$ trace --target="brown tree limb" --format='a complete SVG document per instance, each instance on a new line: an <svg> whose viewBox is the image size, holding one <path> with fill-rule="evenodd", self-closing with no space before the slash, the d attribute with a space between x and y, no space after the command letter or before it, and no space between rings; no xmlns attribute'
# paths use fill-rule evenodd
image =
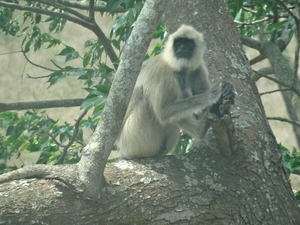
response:
<svg viewBox="0 0 300 225"><path fill-rule="evenodd" d="M94 7L95 3L94 0L90 0L89 3L89 18L93 21L95 21L95 16Z"/></svg>
<svg viewBox="0 0 300 225"><path fill-rule="evenodd" d="M66 99L58 100L38 101L23 102L9 103L0 103L0 112L15 110L19 110L38 109L50 108L69 107L77 107L81 105L84 101L85 99L83 98L81 99Z"/></svg>

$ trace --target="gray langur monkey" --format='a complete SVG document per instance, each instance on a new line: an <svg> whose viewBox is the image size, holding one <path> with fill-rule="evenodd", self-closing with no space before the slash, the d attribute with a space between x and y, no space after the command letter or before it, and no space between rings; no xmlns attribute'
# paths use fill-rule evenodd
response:
<svg viewBox="0 0 300 225"><path fill-rule="evenodd" d="M117 139L116 144L121 153L121 158L128 159L153 156L167 153L174 148L178 141L181 129L195 138L202 138L203 134L204 113L213 109L224 97L233 101L235 94L235 90L231 83L224 81L212 86L208 79L208 72L203 58L206 49L206 45L202 35L190 26L182 25L177 31L169 36L162 53L145 61L143 65L135 86L123 123L122 128Z"/></svg>

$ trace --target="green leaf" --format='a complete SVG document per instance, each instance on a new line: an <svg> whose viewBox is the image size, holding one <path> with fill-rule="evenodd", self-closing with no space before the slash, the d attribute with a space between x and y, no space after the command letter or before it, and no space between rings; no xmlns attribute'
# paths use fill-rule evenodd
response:
<svg viewBox="0 0 300 225"><path fill-rule="evenodd" d="M78 58L79 56L78 52L73 48L69 46L68 46L62 50L58 55L61 56L65 56L65 62L67 62Z"/></svg>
<svg viewBox="0 0 300 225"><path fill-rule="evenodd" d="M93 96L84 101L80 107L80 109L86 109L88 110L92 108L99 97L97 96Z"/></svg>
<svg viewBox="0 0 300 225"><path fill-rule="evenodd" d="M85 69L88 65L91 59L91 52L89 52L85 54L83 58L83 66Z"/></svg>
<svg viewBox="0 0 300 225"><path fill-rule="evenodd" d="M123 1L124 0L109 0L106 5L106 10L109 12L114 13Z"/></svg>
<svg viewBox="0 0 300 225"><path fill-rule="evenodd" d="M36 24L40 23L42 16L41 18L41 14L36 14L35 18L35 22Z"/></svg>
<svg viewBox="0 0 300 225"><path fill-rule="evenodd" d="M112 43L114 47L118 49L119 51L120 49L120 43L116 40L111 40Z"/></svg>
<svg viewBox="0 0 300 225"><path fill-rule="evenodd" d="M50 77L47 82L51 83L50 84L48 88L52 86L62 79L68 76L68 73L65 73L61 71L57 71L53 73L50 76Z"/></svg>

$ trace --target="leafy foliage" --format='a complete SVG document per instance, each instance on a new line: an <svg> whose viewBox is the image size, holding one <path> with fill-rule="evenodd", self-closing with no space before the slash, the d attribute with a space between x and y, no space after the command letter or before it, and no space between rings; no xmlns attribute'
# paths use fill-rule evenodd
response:
<svg viewBox="0 0 300 225"><path fill-rule="evenodd" d="M293 148L291 151L280 144L281 145L279 145L282 151L283 155L283 160L288 173L291 174L300 174L300 152L297 152L296 148Z"/></svg>
<svg viewBox="0 0 300 225"><path fill-rule="evenodd" d="M280 149L281 147L283 157L282 157L286 168L288 173L291 174L295 174L300 175L300 152L297 152L296 148L293 148L291 151L283 146L284 145L279 144ZM300 204L300 191L296 191L295 194L298 204Z"/></svg>
<svg viewBox="0 0 300 225"><path fill-rule="evenodd" d="M253 37L259 34L263 34L265 38L272 40L276 38L280 37L284 29L290 29L290 35L294 34L295 28L295 23L293 19L287 16L285 10L279 5L277 1L273 0L263 0L259 1L251 0L227 0L228 5L230 9L232 15L234 19L238 25L238 29L239 33L246 36ZM287 1L294 5L298 1Z"/></svg>
<svg viewBox="0 0 300 225"><path fill-rule="evenodd" d="M48 117L45 111L29 110L24 115L14 112L4 112L0 114L0 128L5 131L5 134L0 134L0 157L1 161L0 166L0 174L16 167L7 167L7 163L11 158L13 156L20 157L21 153L28 153L39 152L40 154L36 163L39 164L54 163L61 155L60 149L69 142L73 135L75 129L73 125L66 123L59 125L58 122ZM85 143L83 137L83 128L87 128L93 131L95 130L98 119L89 118L86 120L82 120L79 125L79 131L76 136L75 141L69 150L64 160L64 163L75 163L79 161L81 151Z"/></svg>
<svg viewBox="0 0 300 225"><path fill-rule="evenodd" d="M82 150L84 146L84 129L94 130L104 107L114 73L115 69L107 64L104 47L99 38L87 40L84 44L85 52L81 55L76 47L67 45L61 39L57 38L57 34L63 31L68 20L51 16L45 16L38 13L26 11L22 12L2 7L0 7L0 28L2 32L13 37L22 39L22 50L24 54L34 51L53 48L58 46L63 47L54 57L63 57L65 65L55 65L56 69L49 69L50 73L48 77L49 88L55 85L65 78L71 76L84 81L84 85L83 89L87 91L87 98L81 106L81 110L92 110L92 116L85 120L80 121L79 126L79 130L74 142L68 151L63 163L74 163L78 161ZM14 112L6 112L0 113L0 173L17 168L14 166L8 166L7 163L13 156L19 158L21 154L28 153L28 154L36 152L40 153L36 163L55 163L61 155L64 147L72 139L75 129L74 125L61 121L54 120L49 117L45 111L31 110L22 113ZM119 56L122 54L122 49L131 33L134 23L138 16L145 0L108 0L106 3L106 11L112 15L117 15L108 37L107 37ZM67 15L67 12L48 5L33 1L20 2L15 0L9 0L6 2L11 2L54 12L62 13ZM166 36L165 25L161 23L154 35L154 38L159 38L162 42ZM162 48L162 44L158 43L153 50L146 58L159 53ZM82 67L73 66L74 60L81 61ZM125 11L121 14L115 14L120 8ZM48 29L41 28L46 24L48 25Z"/></svg>

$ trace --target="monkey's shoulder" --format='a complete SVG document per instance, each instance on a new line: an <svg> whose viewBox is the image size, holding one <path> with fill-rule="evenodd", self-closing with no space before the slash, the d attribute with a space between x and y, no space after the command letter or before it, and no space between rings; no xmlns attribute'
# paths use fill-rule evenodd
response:
<svg viewBox="0 0 300 225"><path fill-rule="evenodd" d="M165 60L164 61L161 55L157 55L153 57L152 57L144 62L138 79L145 80L146 83L146 81L151 80L152 82L158 80L168 79L174 75L174 71L172 69Z"/></svg>

